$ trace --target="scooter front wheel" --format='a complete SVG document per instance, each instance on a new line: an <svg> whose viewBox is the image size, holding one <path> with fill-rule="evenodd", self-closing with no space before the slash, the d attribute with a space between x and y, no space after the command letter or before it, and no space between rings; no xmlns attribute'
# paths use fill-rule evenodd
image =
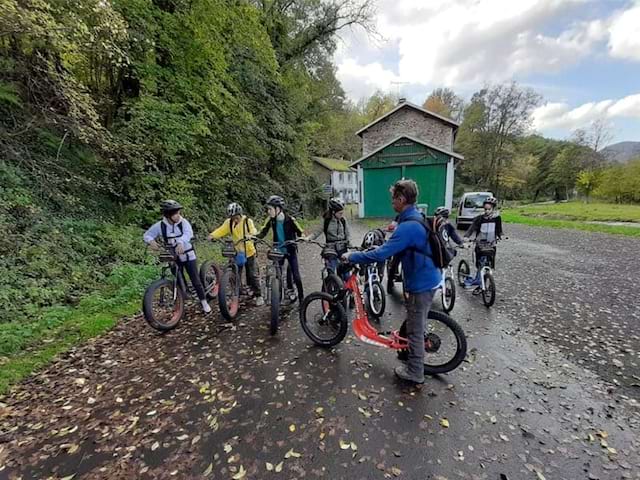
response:
<svg viewBox="0 0 640 480"><path fill-rule="evenodd" d="M333 347L342 341L346 335L348 327L347 317L344 309L340 302L336 301L332 295L324 292L314 292L307 296L303 301L300 307L300 319L302 328L306 335L317 345L324 347Z"/></svg>

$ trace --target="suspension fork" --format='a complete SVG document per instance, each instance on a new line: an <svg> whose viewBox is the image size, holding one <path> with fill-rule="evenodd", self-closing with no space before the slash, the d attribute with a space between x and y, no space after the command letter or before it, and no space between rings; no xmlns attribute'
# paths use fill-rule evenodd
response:
<svg viewBox="0 0 640 480"><path fill-rule="evenodd" d="M489 272L490 274L491 270L489 267L485 266L483 266L480 271L480 275L481 289L484 291L486 288L485 282L484 277L485 279L485 273Z"/></svg>

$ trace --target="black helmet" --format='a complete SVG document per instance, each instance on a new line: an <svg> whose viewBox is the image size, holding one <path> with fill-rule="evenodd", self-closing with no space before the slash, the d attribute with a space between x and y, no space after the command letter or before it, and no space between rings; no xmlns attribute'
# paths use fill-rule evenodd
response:
<svg viewBox="0 0 640 480"><path fill-rule="evenodd" d="M439 216L445 218L449 218L450 212L446 207L442 206L440 207L438 207L435 211L435 216Z"/></svg>
<svg viewBox="0 0 640 480"><path fill-rule="evenodd" d="M182 209L183 209L183 206L178 202L174 200L165 200L160 203L160 205L161 211L163 215L165 215L173 213Z"/></svg>
<svg viewBox="0 0 640 480"><path fill-rule="evenodd" d="M483 206L488 203L489 204L490 204L494 207L496 207L498 202L496 198L494 197L489 197L483 201Z"/></svg>
<svg viewBox="0 0 640 480"><path fill-rule="evenodd" d="M285 205L285 203L284 199L280 196L276 195L272 195L267 199L266 204L267 206L278 207L282 209L284 209Z"/></svg>
<svg viewBox="0 0 640 480"><path fill-rule="evenodd" d="M237 215L242 215L243 213L243 209L241 205L239 203L233 202L228 205L227 208L226 213L227 211L227 216L231 217Z"/></svg>
<svg viewBox="0 0 640 480"><path fill-rule="evenodd" d="M334 212L343 211L345 207L344 201L338 197L334 197L329 200L328 205L330 211Z"/></svg>

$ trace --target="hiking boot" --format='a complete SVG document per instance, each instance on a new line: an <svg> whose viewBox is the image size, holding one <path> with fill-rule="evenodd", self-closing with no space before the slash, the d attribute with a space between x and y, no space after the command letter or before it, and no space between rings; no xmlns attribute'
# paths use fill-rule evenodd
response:
<svg viewBox="0 0 640 480"><path fill-rule="evenodd" d="M423 384L425 380L424 377L424 373L420 376L416 376L411 374L408 370L406 366L399 366L394 369L394 373L395 373L397 377L405 381L411 382L415 384Z"/></svg>

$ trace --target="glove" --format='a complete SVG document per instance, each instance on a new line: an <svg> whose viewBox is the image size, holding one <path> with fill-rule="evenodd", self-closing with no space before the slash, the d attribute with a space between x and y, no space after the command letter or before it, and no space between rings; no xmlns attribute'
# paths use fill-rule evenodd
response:
<svg viewBox="0 0 640 480"><path fill-rule="evenodd" d="M180 244L177 244L175 249L177 254L180 255L184 254L185 249L183 244L179 243Z"/></svg>
<svg viewBox="0 0 640 480"><path fill-rule="evenodd" d="M152 241L148 243L148 247L152 250L157 251L161 249L161 246L154 240L152 240Z"/></svg>
<svg viewBox="0 0 640 480"><path fill-rule="evenodd" d="M347 252L343 254L342 253L341 257L340 257L343 262L347 263L350 261L349 259L351 255L351 252Z"/></svg>

